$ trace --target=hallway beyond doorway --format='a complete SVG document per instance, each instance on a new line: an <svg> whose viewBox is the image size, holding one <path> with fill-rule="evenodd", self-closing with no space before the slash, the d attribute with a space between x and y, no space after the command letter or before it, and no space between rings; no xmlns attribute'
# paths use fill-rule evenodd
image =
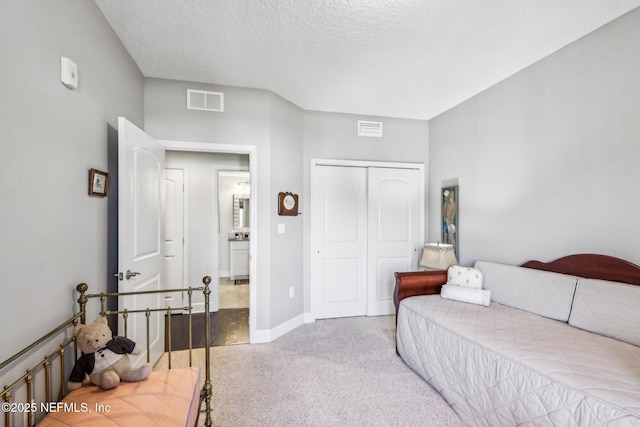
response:
<svg viewBox="0 0 640 427"><path fill-rule="evenodd" d="M243 344L249 344L249 308L238 308L236 309L222 309L217 312L210 312L210 338L211 346L221 346ZM188 315L183 314L171 315L172 342L171 351L183 350L188 349ZM197 313L192 315L193 329L192 344L192 348L200 348L204 347L204 313ZM165 342L165 351L168 351L168 347Z"/></svg>
<svg viewBox="0 0 640 427"><path fill-rule="evenodd" d="M219 311L210 313L210 340L213 346L219 346L243 344L249 344L249 284L234 284L227 276L219 279ZM172 350L188 349L188 315L173 315L172 320ZM204 347L204 313L195 313L192 318L193 326L192 348Z"/></svg>
<svg viewBox="0 0 640 427"><path fill-rule="evenodd" d="M236 284L227 277L221 277L219 280L219 309L224 309L249 308L249 283Z"/></svg>

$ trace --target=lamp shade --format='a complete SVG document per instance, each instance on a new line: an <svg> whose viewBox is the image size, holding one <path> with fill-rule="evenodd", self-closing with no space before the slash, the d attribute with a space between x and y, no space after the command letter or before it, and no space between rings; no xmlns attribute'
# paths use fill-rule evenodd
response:
<svg viewBox="0 0 640 427"><path fill-rule="evenodd" d="M455 248L450 244L430 243L425 245L422 257L419 264L420 270L447 270L449 266L457 264L457 260L455 256Z"/></svg>

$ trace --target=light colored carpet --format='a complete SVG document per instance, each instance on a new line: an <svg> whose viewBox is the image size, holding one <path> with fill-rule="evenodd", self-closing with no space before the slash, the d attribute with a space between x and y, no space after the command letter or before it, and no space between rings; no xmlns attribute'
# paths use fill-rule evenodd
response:
<svg viewBox="0 0 640 427"><path fill-rule="evenodd" d="M271 343L211 348L213 397L213 425L222 427L263 426L465 426L439 394L402 362L395 352L395 318L391 316L320 320L300 327ZM185 352L173 352L173 366L184 364ZM205 353L201 349L194 357L196 365L201 363ZM163 367L162 360L157 367Z"/></svg>

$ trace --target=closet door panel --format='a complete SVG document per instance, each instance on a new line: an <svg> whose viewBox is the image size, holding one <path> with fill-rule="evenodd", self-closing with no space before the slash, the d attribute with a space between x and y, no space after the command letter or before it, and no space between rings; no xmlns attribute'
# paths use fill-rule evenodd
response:
<svg viewBox="0 0 640 427"><path fill-rule="evenodd" d="M382 315L394 313L393 299L394 271L408 271L417 268L418 262L420 230L420 170L409 169L377 168L368 168L368 258L367 315Z"/></svg>
<svg viewBox="0 0 640 427"><path fill-rule="evenodd" d="M366 169L358 168L323 166L316 166L313 171L312 214L312 263L311 267L312 307L315 318L327 318L366 315L367 234Z"/></svg>

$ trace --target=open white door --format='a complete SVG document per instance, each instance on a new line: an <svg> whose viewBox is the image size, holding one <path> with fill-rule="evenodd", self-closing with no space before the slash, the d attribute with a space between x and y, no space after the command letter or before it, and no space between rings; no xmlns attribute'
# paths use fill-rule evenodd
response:
<svg viewBox="0 0 640 427"><path fill-rule="evenodd" d="M119 225L118 230L118 252L119 292L160 290L164 288L164 188L165 150L163 146L121 116L118 120ZM146 362L148 350L150 363L155 363L164 351L164 315L154 312L149 315L149 337L146 332L147 314L130 314L127 323L127 336L145 348L145 353L135 359L135 365ZM119 302L120 307L131 309L164 308L164 296L159 293L153 294L124 297ZM121 320L119 334L124 334Z"/></svg>

